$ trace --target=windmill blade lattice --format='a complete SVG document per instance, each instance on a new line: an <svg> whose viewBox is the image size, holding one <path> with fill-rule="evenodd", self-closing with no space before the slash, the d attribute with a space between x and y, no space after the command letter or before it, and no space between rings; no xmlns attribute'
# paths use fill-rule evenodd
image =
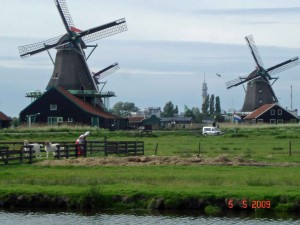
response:
<svg viewBox="0 0 300 225"><path fill-rule="evenodd" d="M123 17L123 19L117 20L113 22L103 25L84 31L80 32L79 36L83 38L81 39L86 43L92 42L103 38L107 37L123 32L127 31L128 30L127 28L126 21Z"/></svg>
<svg viewBox="0 0 300 225"><path fill-rule="evenodd" d="M117 63L115 63L98 72L94 74L94 77L99 77L99 79L104 79L102 78L106 77L116 71L120 69L119 64Z"/></svg>
<svg viewBox="0 0 300 225"><path fill-rule="evenodd" d="M229 89L232 87L234 87L249 81L254 79L260 76L261 76L261 75L258 70L258 69L252 72L247 76L241 76L237 78L232 80L225 83L226 84L226 88Z"/></svg>
<svg viewBox="0 0 300 225"><path fill-rule="evenodd" d="M71 27L75 27L74 23L70 14L66 3L65 0L54 0L55 3L58 8L59 6L63 15L60 16L64 17L62 19L66 21L68 28L67 30L69 30Z"/></svg>
<svg viewBox="0 0 300 225"><path fill-rule="evenodd" d="M66 39L63 38L64 35L63 35L49 39L45 41L39 42L32 44L21 46L18 47L19 51L21 57L25 57L33 55L38 53L58 46L67 43Z"/></svg>
<svg viewBox="0 0 300 225"><path fill-rule="evenodd" d="M270 75L274 75L281 72L296 66L300 64L299 58L298 57L294 57L296 58L293 58L282 63L276 65L268 69L267 71Z"/></svg>
<svg viewBox="0 0 300 225"><path fill-rule="evenodd" d="M247 43L253 57L257 65L257 67L264 67L263 61L262 60L255 43L252 35L248 35L250 36L246 36L245 39Z"/></svg>

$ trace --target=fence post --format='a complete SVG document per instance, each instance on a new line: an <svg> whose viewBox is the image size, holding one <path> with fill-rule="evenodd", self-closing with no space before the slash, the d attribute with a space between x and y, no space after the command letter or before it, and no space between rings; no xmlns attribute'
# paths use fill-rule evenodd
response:
<svg viewBox="0 0 300 225"><path fill-rule="evenodd" d="M107 156L107 136L105 136L104 139L104 155Z"/></svg>
<svg viewBox="0 0 300 225"><path fill-rule="evenodd" d="M201 142L199 142L198 151L198 157L200 157L201 146Z"/></svg>
<svg viewBox="0 0 300 225"><path fill-rule="evenodd" d="M134 143L134 147L135 157L137 154L137 142Z"/></svg>
<svg viewBox="0 0 300 225"><path fill-rule="evenodd" d="M29 147L29 164L32 164L33 160L33 153L32 155L33 151L32 153L33 146L31 144Z"/></svg>
<svg viewBox="0 0 300 225"><path fill-rule="evenodd" d="M6 157L5 164L8 164L9 160L9 149L6 149Z"/></svg>
<svg viewBox="0 0 300 225"><path fill-rule="evenodd" d="M20 153L20 163L23 163L23 149L25 148L21 148Z"/></svg>
<svg viewBox="0 0 300 225"><path fill-rule="evenodd" d="M85 141L83 145L83 149L84 147L83 152L83 156L86 157L87 155L87 142Z"/></svg>
<svg viewBox="0 0 300 225"><path fill-rule="evenodd" d="M291 150L292 144L290 140L289 142L289 156L293 155L292 154L292 148Z"/></svg>
<svg viewBox="0 0 300 225"><path fill-rule="evenodd" d="M69 145L65 145L65 150L66 158L69 159Z"/></svg>
<svg viewBox="0 0 300 225"><path fill-rule="evenodd" d="M61 153L60 149L60 145L57 145L57 152L56 150L57 155L57 159L60 159Z"/></svg>
<svg viewBox="0 0 300 225"><path fill-rule="evenodd" d="M155 152L155 157L157 155L158 147L158 142L156 145Z"/></svg>

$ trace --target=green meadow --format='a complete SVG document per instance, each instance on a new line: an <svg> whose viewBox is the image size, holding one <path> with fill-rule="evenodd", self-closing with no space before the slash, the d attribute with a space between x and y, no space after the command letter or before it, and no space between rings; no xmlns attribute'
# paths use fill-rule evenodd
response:
<svg viewBox="0 0 300 225"><path fill-rule="evenodd" d="M195 165L181 166L177 165L133 166L105 166L101 165L95 166L47 166L38 164L6 165L0 167L0 205L7 206L36 206L39 201L45 207L106 208L193 209L210 210L208 208L224 210L228 209L227 201L232 200L234 204L233 209L241 210L241 202L245 199L250 210L262 210L252 208L251 201L270 201L272 208L263 210L300 211L300 197L300 168L300 129L299 125L249 126L220 125L225 134L219 136L209 137L202 136L200 130L169 130L153 131L151 135L143 136L137 131L109 131L101 129L82 127L55 127L23 129L8 129L0 131L1 141L61 141L75 141L78 136L85 131L90 130L89 140L103 140L105 136L109 140L145 141L145 155L154 155L157 146L157 156L174 156L186 158L198 157L217 157L221 155L226 155L230 158L237 157L258 162L266 162L269 166L236 166L214 165ZM92 157L105 157L100 153L96 153ZM43 162L44 158L34 162ZM63 202L60 206L57 202Z"/></svg>

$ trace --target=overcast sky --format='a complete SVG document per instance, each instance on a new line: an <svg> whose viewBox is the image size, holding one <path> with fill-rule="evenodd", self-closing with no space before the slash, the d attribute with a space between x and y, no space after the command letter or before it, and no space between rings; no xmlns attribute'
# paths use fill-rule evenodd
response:
<svg viewBox="0 0 300 225"><path fill-rule="evenodd" d="M121 69L103 80L108 82L103 90L116 92L117 97L111 99L111 106L118 101L133 102L141 109L150 106L158 106L163 108L166 102L171 101L183 112L184 106L202 108L201 89L205 73L209 94L220 96L222 109L228 110L230 108L241 109L245 94L242 86L227 90L224 83L241 75L247 75L256 67L244 39L248 34L253 36L265 66L269 67L286 60L300 55L300 0L267 0L263 1L251 0L246 1L240 0L113 0L66 0L70 12L77 28L84 30L122 18L127 20L128 31L96 42L99 46L88 61L91 71L97 71L115 62L119 63ZM1 5L0 24L0 77L1 81L0 96L0 110L10 116L15 116L31 102L25 96L26 92L45 89L52 74L53 66L46 52L23 59L19 58L18 46L30 44L66 33L53 0L0 0ZM293 86L293 96L292 107L300 109L300 66L279 74L279 80L272 86L283 107L291 107L291 86ZM55 57L55 49L50 52ZM217 73L223 75L218 78Z"/></svg>

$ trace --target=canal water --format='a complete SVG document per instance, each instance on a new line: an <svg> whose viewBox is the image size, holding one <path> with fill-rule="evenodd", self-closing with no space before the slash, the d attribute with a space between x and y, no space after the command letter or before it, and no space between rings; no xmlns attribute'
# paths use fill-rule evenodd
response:
<svg viewBox="0 0 300 225"><path fill-rule="evenodd" d="M30 225L34 224L59 225L61 224L66 225L83 225L87 224L100 225L127 225L135 224L142 225L178 225L210 224L213 225L231 225L235 224L252 225L275 225L279 224L281 225L300 224L300 217L296 216L274 215L266 216L257 215L254 213L250 213L228 214L220 216L208 216L202 215L196 212L190 212L184 213L180 212L165 212L161 213L157 212L141 211L113 212L90 213L70 212L48 212L28 211L24 210L14 211L0 210L0 225Z"/></svg>

